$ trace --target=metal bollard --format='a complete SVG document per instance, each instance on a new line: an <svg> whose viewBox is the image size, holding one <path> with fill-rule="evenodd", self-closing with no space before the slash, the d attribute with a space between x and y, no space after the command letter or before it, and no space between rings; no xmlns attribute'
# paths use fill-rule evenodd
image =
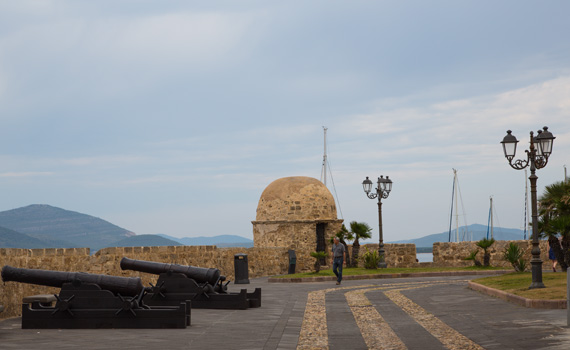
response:
<svg viewBox="0 0 570 350"><path fill-rule="evenodd" d="M240 254L236 254L234 257L235 279L234 284L250 284L249 278L248 265L248 261L247 254L242 253Z"/></svg>
<svg viewBox="0 0 570 350"><path fill-rule="evenodd" d="M295 274L296 262L296 254L294 250L288 250L289 258L289 263L288 274Z"/></svg>

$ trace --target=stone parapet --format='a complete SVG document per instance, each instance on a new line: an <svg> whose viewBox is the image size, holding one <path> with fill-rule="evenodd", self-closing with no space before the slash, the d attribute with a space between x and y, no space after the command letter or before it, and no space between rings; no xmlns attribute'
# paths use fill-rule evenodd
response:
<svg viewBox="0 0 570 350"><path fill-rule="evenodd" d="M466 266L473 266L473 261L463 260L467 257L475 250L479 251L477 258L482 264L483 260L483 249L476 246L476 241L471 241L467 242L438 242L433 244L433 262L435 266L449 266L453 267ZM504 260L503 255L505 250L510 242L514 242L522 249L524 253L523 257L526 259L530 266L532 243L530 240L519 240L515 241L496 241L488 250L490 254L490 265L500 267L511 267L510 263ZM547 243L546 241L540 241L541 259L545 266L549 266Z"/></svg>
<svg viewBox="0 0 570 350"><path fill-rule="evenodd" d="M418 262L416 260L416 249L415 244L384 244L385 256L385 260L389 268L390 267L413 267L418 266ZM364 264L361 258L368 248L369 251L377 251L379 244L366 244L360 246L358 263L359 267L364 267ZM349 245L350 254L352 260L352 245Z"/></svg>
<svg viewBox="0 0 570 350"><path fill-rule="evenodd" d="M141 277L144 285L156 282L158 276L132 271L123 271L120 267L120 260L124 257L135 259L211 268L218 268L229 280L234 281L234 255L240 253L244 253L248 255L249 278L283 274L287 273L289 263L288 248L218 248L214 246L169 246L167 247L123 247L105 248L90 256L89 248L59 249L13 249L4 248L0 249L0 266L9 265L14 267L62 271L72 271L128 277ZM22 297L39 294L51 294L58 293L59 288L48 287L14 282L0 283L0 304L6 308L0 316L4 318L21 315ZM299 250L297 254L297 271L307 271L312 269L313 259L307 251Z"/></svg>

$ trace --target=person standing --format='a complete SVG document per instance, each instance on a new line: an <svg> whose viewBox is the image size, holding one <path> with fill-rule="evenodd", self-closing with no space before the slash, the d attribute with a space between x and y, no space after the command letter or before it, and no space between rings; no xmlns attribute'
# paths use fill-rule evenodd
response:
<svg viewBox="0 0 570 350"><path fill-rule="evenodd" d="M339 238L335 236L334 241L332 246L332 250L333 260L332 258L333 273L337 276L337 280L336 285L340 285L342 280L342 271L345 258L346 252L344 245L340 243Z"/></svg>
<svg viewBox="0 0 570 350"><path fill-rule="evenodd" d="M553 261L552 262L552 264L553 272L557 272L556 269L557 264L557 260L555 255L553 247L550 244L550 242L548 242L549 254L549 260Z"/></svg>

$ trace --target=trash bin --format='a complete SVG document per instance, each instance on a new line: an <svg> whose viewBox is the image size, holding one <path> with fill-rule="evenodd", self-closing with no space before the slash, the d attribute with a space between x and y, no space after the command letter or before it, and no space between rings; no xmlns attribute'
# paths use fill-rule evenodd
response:
<svg viewBox="0 0 570 350"><path fill-rule="evenodd" d="M234 258L235 278L234 284L250 284L249 278L248 265L248 261L247 254L241 253L239 254L235 254Z"/></svg>
<svg viewBox="0 0 570 350"><path fill-rule="evenodd" d="M288 250L289 258L289 265L288 274L293 274L295 273L296 263L296 254L294 250Z"/></svg>

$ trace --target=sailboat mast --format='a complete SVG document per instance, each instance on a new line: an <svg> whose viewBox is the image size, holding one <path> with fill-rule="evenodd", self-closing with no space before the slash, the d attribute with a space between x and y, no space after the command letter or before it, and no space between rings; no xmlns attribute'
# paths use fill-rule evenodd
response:
<svg viewBox="0 0 570 350"><path fill-rule="evenodd" d="M449 230L448 237L448 241L451 242L452 221L453 219L453 209L454 203L455 189L456 177L454 176L452 191L451 211L450 214ZM454 169L453 170L455 175L456 170Z"/></svg>
<svg viewBox="0 0 570 350"><path fill-rule="evenodd" d="M493 221L493 200L491 195L490 200L490 215L491 233L491 239L494 239L493 228L494 228Z"/></svg>
<svg viewBox="0 0 570 350"><path fill-rule="evenodd" d="M524 238L526 241L527 237L527 231L528 231L531 231L526 228L531 229L531 227L532 227L529 220L528 219L528 213L529 203L528 192L529 192L528 188L528 184L527 169L525 169L525 223ZM531 237L531 233L529 232L528 237Z"/></svg>
<svg viewBox="0 0 570 350"><path fill-rule="evenodd" d="M328 128L327 129L324 125L323 127L324 133L324 153L322 167L321 177L321 181L326 187L327 183L327 147L326 136Z"/></svg>
<svg viewBox="0 0 570 350"><path fill-rule="evenodd" d="M459 219L458 206L458 202L457 197L458 193L457 170L455 169L453 169L454 173L454 179L455 177L454 183L456 188L455 189L455 199L454 197L455 202L456 230L456 242L459 242Z"/></svg>

